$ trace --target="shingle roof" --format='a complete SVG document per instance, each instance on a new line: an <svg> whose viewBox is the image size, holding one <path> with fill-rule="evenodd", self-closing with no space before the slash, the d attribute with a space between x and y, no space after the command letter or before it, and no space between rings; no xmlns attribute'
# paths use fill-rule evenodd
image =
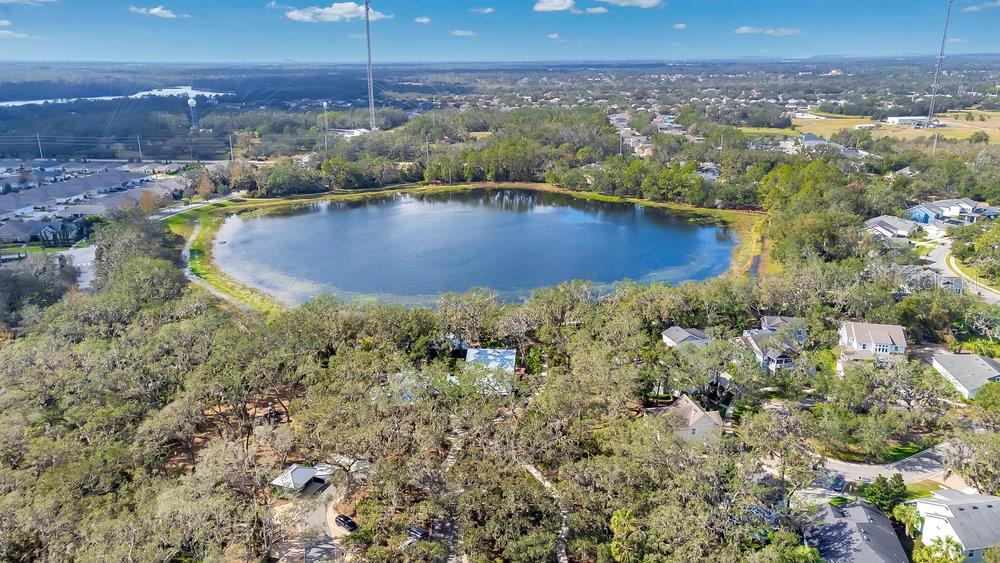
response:
<svg viewBox="0 0 1000 563"><path fill-rule="evenodd" d="M293 464L274 479L271 483L272 486L299 491L317 474L317 469L313 467L307 467Z"/></svg>
<svg viewBox="0 0 1000 563"><path fill-rule="evenodd" d="M683 328L679 326L672 326L662 332L662 336L679 345L684 343L698 341L705 341L710 340L709 336L702 330L695 328Z"/></svg>
<svg viewBox="0 0 1000 563"><path fill-rule="evenodd" d="M990 381L1000 377L1000 362L986 357L968 354L943 354L934 356L933 360L945 370L968 391L975 391Z"/></svg>
<svg viewBox="0 0 1000 563"><path fill-rule="evenodd" d="M871 344L891 344L899 346L906 346L905 330L901 326L895 325L888 325L853 322L845 322L844 325L848 336L859 342Z"/></svg>
<svg viewBox="0 0 1000 563"><path fill-rule="evenodd" d="M947 507L953 516L948 520L966 550L977 550L1000 545L1000 497L985 495L968 495L958 491L945 490L933 492L933 498L920 500L917 502Z"/></svg>
<svg viewBox="0 0 1000 563"><path fill-rule="evenodd" d="M832 563L908 563L908 559L897 536L888 518L879 510L863 501L840 507L834 507L828 504L822 505L819 512L820 526L814 537L819 541L818 549L823 560Z"/></svg>
<svg viewBox="0 0 1000 563"><path fill-rule="evenodd" d="M776 330L783 326L798 323L803 324L806 322L804 318L798 317L776 316L765 316L761 318L762 328L766 330Z"/></svg>
<svg viewBox="0 0 1000 563"><path fill-rule="evenodd" d="M724 425L720 414L716 411L706 411L687 395L683 395L673 404L669 408L680 414L684 424L688 427L694 426L706 419L719 426Z"/></svg>

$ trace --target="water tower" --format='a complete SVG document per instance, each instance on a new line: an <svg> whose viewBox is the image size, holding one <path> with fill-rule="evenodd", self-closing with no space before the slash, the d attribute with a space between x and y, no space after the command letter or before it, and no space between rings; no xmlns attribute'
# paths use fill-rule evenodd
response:
<svg viewBox="0 0 1000 563"><path fill-rule="evenodd" d="M191 130L195 131L199 129L198 115L197 110L197 101L194 97L190 97L187 102L189 110L189 114L191 122Z"/></svg>

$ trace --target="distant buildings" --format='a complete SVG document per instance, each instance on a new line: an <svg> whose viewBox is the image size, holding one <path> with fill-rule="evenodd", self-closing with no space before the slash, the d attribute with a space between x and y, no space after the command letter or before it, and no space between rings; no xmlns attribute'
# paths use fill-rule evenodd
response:
<svg viewBox="0 0 1000 563"><path fill-rule="evenodd" d="M899 126L908 126L918 128L930 126L930 119L926 116L898 116L896 117L888 117L885 121L887 124Z"/></svg>
<svg viewBox="0 0 1000 563"><path fill-rule="evenodd" d="M982 561L984 550L1000 544L1000 497L975 494L968 494L952 490L940 490L933 493L931 498L915 500L913 504L923 520L921 526L921 538L924 544L928 544L939 538L949 538L956 541L961 545L966 561Z"/></svg>
<svg viewBox="0 0 1000 563"><path fill-rule="evenodd" d="M965 399L973 399L981 387L987 383L993 381L1000 382L1000 362L986 357L969 354L940 354L934 356L932 362L933 367L952 384Z"/></svg>

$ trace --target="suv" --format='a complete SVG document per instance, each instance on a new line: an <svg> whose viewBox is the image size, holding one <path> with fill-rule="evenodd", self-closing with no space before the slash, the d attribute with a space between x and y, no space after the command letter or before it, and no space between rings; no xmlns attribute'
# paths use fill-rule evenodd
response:
<svg viewBox="0 0 1000 563"><path fill-rule="evenodd" d="M335 523L341 528L345 530L350 533L356 531L358 527L357 523L347 515L341 514L335 517Z"/></svg>

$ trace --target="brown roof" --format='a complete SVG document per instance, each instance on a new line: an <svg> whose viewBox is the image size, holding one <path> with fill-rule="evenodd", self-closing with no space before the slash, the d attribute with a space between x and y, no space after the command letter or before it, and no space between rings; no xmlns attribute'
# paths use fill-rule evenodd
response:
<svg viewBox="0 0 1000 563"><path fill-rule="evenodd" d="M719 426L723 425L722 419L718 412L714 411L706 411L687 395L683 395L670 407L680 414L685 425L689 427L694 426L699 423L706 417Z"/></svg>

